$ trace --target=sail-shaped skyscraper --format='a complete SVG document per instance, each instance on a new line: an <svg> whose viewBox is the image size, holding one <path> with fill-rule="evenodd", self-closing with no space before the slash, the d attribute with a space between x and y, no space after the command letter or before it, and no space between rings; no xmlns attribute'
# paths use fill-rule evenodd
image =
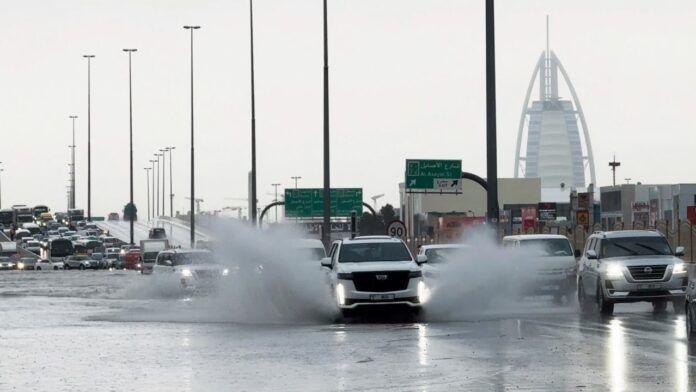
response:
<svg viewBox="0 0 696 392"><path fill-rule="evenodd" d="M571 188L584 191L591 183L595 184L595 169L590 138L584 114L574 87L566 71L555 53L549 49L548 18L547 16L547 48L540 56L535 67L528 87L520 120L517 141L515 163L515 177L541 178L542 200L549 201L565 201ZM571 99L564 99L559 94L559 73L562 79ZM538 79L538 101L529 102ZM526 140L526 150L522 147Z"/></svg>

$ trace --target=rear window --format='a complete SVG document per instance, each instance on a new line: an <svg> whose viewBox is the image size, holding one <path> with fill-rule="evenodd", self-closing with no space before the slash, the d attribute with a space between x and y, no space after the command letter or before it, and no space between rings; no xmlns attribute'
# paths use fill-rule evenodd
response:
<svg viewBox="0 0 696 392"><path fill-rule="evenodd" d="M574 254L569 242L567 239L559 238L554 239L544 239L522 240L520 242L520 247L529 248L535 248L541 250L545 256L573 256Z"/></svg>
<svg viewBox="0 0 696 392"><path fill-rule="evenodd" d="M399 242L377 243L367 243L343 244L340 250L339 257L339 262L347 263L356 262L378 262L401 261L408 261L412 260L410 253L404 244Z"/></svg>

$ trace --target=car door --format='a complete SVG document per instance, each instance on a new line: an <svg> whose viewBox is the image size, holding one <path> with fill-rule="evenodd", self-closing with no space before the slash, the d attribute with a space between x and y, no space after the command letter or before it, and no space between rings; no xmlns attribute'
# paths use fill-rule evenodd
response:
<svg viewBox="0 0 696 392"><path fill-rule="evenodd" d="M597 255L597 259L587 259L587 277L584 281L586 294L591 296L595 296L597 292L597 283L599 276L600 256L599 252L601 239L599 238L594 238L588 250L594 250Z"/></svg>
<svg viewBox="0 0 696 392"><path fill-rule="evenodd" d="M586 285L590 280L591 272L589 271L590 265L587 255L588 250L592 249L595 239L594 237L590 237L587 241L583 250L583 254L580 261L579 269L578 274L583 283L583 287L586 295L590 291Z"/></svg>

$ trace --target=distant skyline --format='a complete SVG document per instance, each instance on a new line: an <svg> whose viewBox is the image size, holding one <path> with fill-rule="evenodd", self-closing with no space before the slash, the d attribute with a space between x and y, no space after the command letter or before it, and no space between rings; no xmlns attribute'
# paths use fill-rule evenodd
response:
<svg viewBox="0 0 696 392"><path fill-rule="evenodd" d="M5 55L0 68L0 89L2 206L47 204L54 210L66 210L72 124L69 115L76 115L76 206L86 209L87 64L82 54L92 54L92 215L120 212L128 200L128 59L122 48L138 48L133 57L133 79L135 198L141 218L147 215L145 170L156 150L173 145L175 211L187 212L189 179L189 46L184 24L202 25L195 38L196 106L196 196L204 199L204 210L246 205L247 190L247 175L250 168L250 104L248 0L221 1L141 0L66 0L59 2L29 0L0 3L0 18L7 32L0 42ZM517 127L530 73L545 45L545 16L550 15L552 49L563 61L581 100L591 135L599 186L611 185L610 162L614 153L622 165L617 172L617 184L627 178L645 183L696 182L692 161L696 140L691 112L696 98L696 57L690 49L696 32L696 3L689 1L616 0L612 1L496 0L498 157L499 177L513 177ZM484 2L453 0L329 0L329 50L333 187L362 187L367 202L372 195L387 194L378 202L398 205L398 188L407 158L462 159L464 170L485 176L485 81ZM322 40L321 0L255 0L255 20L258 193L261 207L273 200L273 182L294 188L293 176L301 176L299 187L322 187Z"/></svg>

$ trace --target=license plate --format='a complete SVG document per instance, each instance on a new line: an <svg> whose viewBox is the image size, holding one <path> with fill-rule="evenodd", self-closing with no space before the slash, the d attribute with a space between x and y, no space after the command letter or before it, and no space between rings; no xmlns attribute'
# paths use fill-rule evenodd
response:
<svg viewBox="0 0 696 392"><path fill-rule="evenodd" d="M638 284L638 289L641 290L661 289L661 284L657 283L647 283L645 284Z"/></svg>
<svg viewBox="0 0 696 392"><path fill-rule="evenodd" d="M370 295L370 300L375 301L379 301L392 300L394 299L394 295L392 294L372 294L374 295Z"/></svg>

